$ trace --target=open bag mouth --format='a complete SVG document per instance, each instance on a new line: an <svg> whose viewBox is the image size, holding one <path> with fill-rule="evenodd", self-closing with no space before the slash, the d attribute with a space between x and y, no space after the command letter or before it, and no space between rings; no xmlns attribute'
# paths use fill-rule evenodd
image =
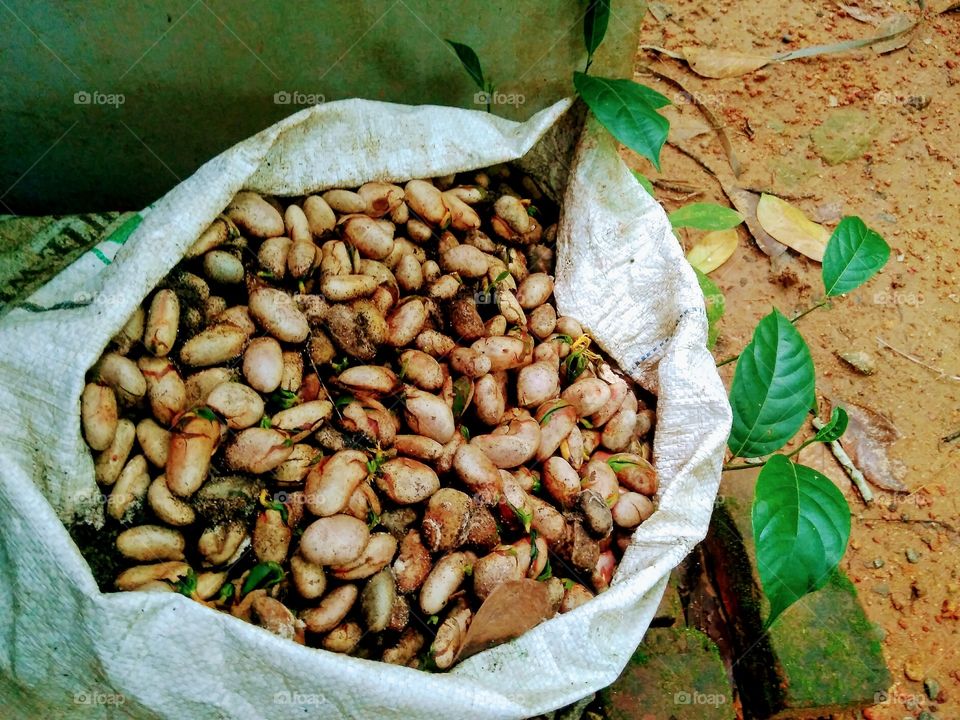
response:
<svg viewBox="0 0 960 720"><path fill-rule="evenodd" d="M104 682L150 716L165 717L186 703L232 711L245 706L291 718L310 704L339 717L376 709L387 717L424 717L455 712L466 717L517 717L533 715L570 703L614 681L639 642L657 606L669 572L707 532L731 413L706 344L703 298L661 209L637 184L617 155L615 143L596 125L564 100L521 125L477 112L349 100L306 109L218 156L142 214L143 220L125 244L103 243L109 266L88 254L30 299L40 311L15 310L0 323L0 394L26 421L5 431L1 500L16 520L0 528L0 543L11 559L11 580L47 573L63 590L26 614L7 616L11 625L39 619L71 646L72 668L99 666ZM575 611L549 619L510 642L476 654L444 674L410 673L410 669L325 653L270 639L244 623L234 623L182 599L142 593L99 593L88 566L54 514L66 525L102 518L101 492L94 483L93 462L80 434L77 404L84 386L84 374L133 311L241 189L278 197L300 197L329 188L445 175L510 161L538 179L560 204L554 291L559 313L577 318L604 350L640 387L658 397L654 455L661 480L657 511L637 528L609 589ZM34 676L38 699L84 688L79 673L46 684ZM184 657L184 647L207 672L174 682L170 659ZM78 292L90 292L93 302L81 307L41 311ZM69 607L82 608L83 626L68 625ZM50 396L49 387L59 388L50 401L36 408L31 399ZM14 499L33 498L32 512L26 514ZM247 669L231 659L256 656ZM26 650L15 644L8 650L13 657ZM278 689L288 692L288 701L276 700ZM115 287L132 288L130 294L109 292ZM130 657L142 664L131 672Z"/></svg>

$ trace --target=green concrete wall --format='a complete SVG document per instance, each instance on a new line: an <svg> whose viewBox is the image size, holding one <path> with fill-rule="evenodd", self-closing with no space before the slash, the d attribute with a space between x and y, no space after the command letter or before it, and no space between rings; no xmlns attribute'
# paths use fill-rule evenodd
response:
<svg viewBox="0 0 960 720"><path fill-rule="evenodd" d="M395 0L352 2L181 0L50 2L7 0L0 7L0 213L38 214L139 208L154 200L212 156L313 101L360 97L415 104L440 104L483 109L474 99L476 89L443 39L450 38L472 45L503 96L493 112L520 120L572 92L571 72L583 67L582 21L586 0L529 0L524 2ZM608 32L592 72L630 78L644 2L615 2Z"/></svg>

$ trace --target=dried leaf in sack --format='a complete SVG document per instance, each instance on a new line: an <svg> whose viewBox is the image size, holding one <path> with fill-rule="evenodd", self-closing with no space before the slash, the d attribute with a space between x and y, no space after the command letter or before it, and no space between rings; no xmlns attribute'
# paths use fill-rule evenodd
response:
<svg viewBox="0 0 960 720"><path fill-rule="evenodd" d="M500 585L490 593L475 615L470 625L459 656L459 661L517 637L555 614L557 609L550 601L550 593L545 583L529 579L509 581Z"/></svg>
<svg viewBox="0 0 960 720"><path fill-rule="evenodd" d="M762 227L757 218L757 208L760 198L759 194L739 187L721 183L724 192L733 205L743 216L746 225L757 245L767 256L774 258L782 255L787 251L787 246L777 240Z"/></svg>
<svg viewBox="0 0 960 720"><path fill-rule="evenodd" d="M731 257L738 244L738 234L735 228L709 232L691 247L687 254L688 262L703 273L709 273L719 267Z"/></svg>
<svg viewBox="0 0 960 720"><path fill-rule="evenodd" d="M762 194L757 206L757 218L761 226L778 241L809 258L821 263L831 232L821 225L810 221L801 210L774 195Z"/></svg>
<svg viewBox="0 0 960 720"><path fill-rule="evenodd" d="M855 466L859 468L868 481L880 488L897 492L907 492L908 488L903 481L907 468L899 461L892 459L888 456L888 447L902 435L889 418L878 412L864 406L837 400L832 404L846 410L849 419L847 429L840 442Z"/></svg>
<svg viewBox="0 0 960 720"><path fill-rule="evenodd" d="M711 48L700 48L688 46L684 46L681 51L690 68L697 74L707 78L720 79L740 76L754 71L770 63L772 58L768 55L764 55Z"/></svg>

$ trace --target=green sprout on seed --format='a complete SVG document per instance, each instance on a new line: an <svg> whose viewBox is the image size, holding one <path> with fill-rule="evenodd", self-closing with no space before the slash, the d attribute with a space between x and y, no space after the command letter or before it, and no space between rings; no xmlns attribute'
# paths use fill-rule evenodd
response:
<svg viewBox="0 0 960 720"><path fill-rule="evenodd" d="M217 600L225 602L233 598L236 588L232 582L226 582L217 595Z"/></svg>
<svg viewBox="0 0 960 720"><path fill-rule="evenodd" d="M611 458L606 461L607 463L614 472L618 473L627 468L639 465L636 461L625 459L620 459Z"/></svg>
<svg viewBox="0 0 960 720"><path fill-rule="evenodd" d="M197 576L194 570L190 568L185 576L179 578L174 582L169 582L174 591L192 599L197 589Z"/></svg>
<svg viewBox="0 0 960 720"><path fill-rule="evenodd" d="M282 581L285 576L285 572L279 564L272 561L259 563L252 568L242 586L240 595L243 596L256 589L265 589L277 584Z"/></svg>
<svg viewBox="0 0 960 720"><path fill-rule="evenodd" d="M554 407L547 411L541 419L540 422L541 427L546 425L553 414L559 410L570 406L570 403L561 401L562 402L557 403Z"/></svg>
<svg viewBox="0 0 960 720"><path fill-rule="evenodd" d="M289 390L282 389L276 391L269 396L268 401L282 409L288 409L297 404L298 397L297 394Z"/></svg>
<svg viewBox="0 0 960 720"><path fill-rule="evenodd" d="M525 532L529 534L532 520L532 511L526 511L508 502L508 505L517 518L522 524Z"/></svg>
<svg viewBox="0 0 960 720"><path fill-rule="evenodd" d="M552 576L552 567L550 561L548 557L543 571L537 576L536 581L544 581L549 580Z"/></svg>

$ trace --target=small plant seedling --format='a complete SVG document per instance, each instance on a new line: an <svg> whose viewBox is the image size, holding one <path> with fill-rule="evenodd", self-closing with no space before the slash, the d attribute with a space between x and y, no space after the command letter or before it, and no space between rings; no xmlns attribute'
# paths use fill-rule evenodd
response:
<svg viewBox="0 0 960 720"><path fill-rule="evenodd" d="M492 97L495 87L491 81L485 79L480 61L475 51L468 45L447 39L446 41L453 49L465 70L479 89L482 96L485 96L487 113L491 112Z"/></svg>
<svg viewBox="0 0 960 720"><path fill-rule="evenodd" d="M742 353L728 361L738 361L729 397L734 417L727 445L734 456L751 459L744 463L724 465L727 471L760 466L751 514L760 580L771 606L767 622L768 626L785 610L804 595L824 586L843 557L850 531L850 509L843 495L831 481L817 471L790 460L809 444L834 441L841 437L847 426L847 412L835 407L828 423L788 455L776 453L794 438L810 412L816 412L815 369L808 347L793 323L799 318L827 303L823 300L790 321L775 309L758 323L752 339ZM846 217L839 223L829 239L823 260L822 275L826 297L856 289L882 269L889 256L889 248L880 235L868 228L858 217Z"/></svg>

